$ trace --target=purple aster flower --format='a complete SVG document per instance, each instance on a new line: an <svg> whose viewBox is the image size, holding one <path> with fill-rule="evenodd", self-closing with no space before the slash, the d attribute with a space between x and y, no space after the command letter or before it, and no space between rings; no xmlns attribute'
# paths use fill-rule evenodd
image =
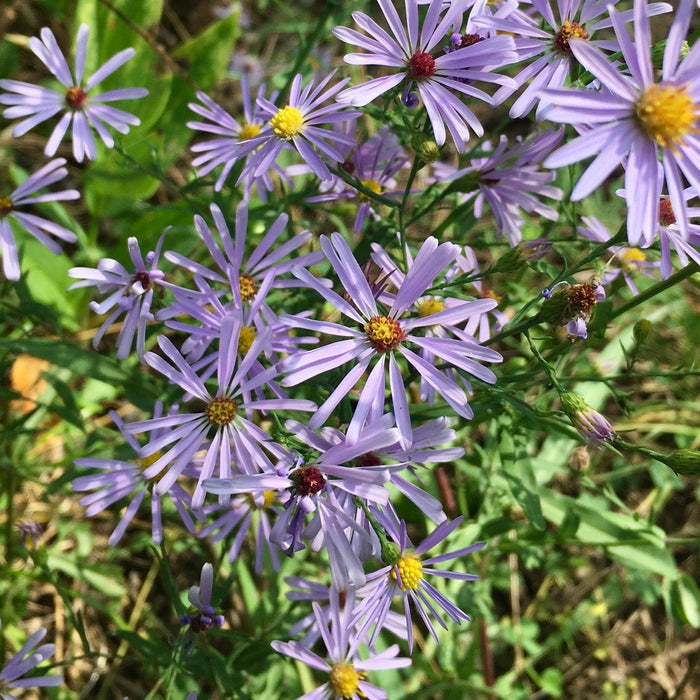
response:
<svg viewBox="0 0 700 700"><path fill-rule="evenodd" d="M462 193L460 200L464 202L474 199L474 216L481 218L484 213L484 204L488 204L496 220L497 234L506 234L512 247L521 241L524 222L522 212L534 213L553 221L558 220L558 212L540 201L540 196L560 200L563 194L560 188L549 185L555 178L555 173L540 170L540 163L561 141L563 129L542 132L509 146L507 136L501 135L498 145L493 149L488 141L482 145L485 155L471 159L467 167L459 169L447 164L434 163L434 182L449 183L448 192L456 191Z"/></svg>
<svg viewBox="0 0 700 700"><path fill-rule="evenodd" d="M637 295L639 291L632 277L639 275L653 276L655 272L659 268L659 264L648 260L644 252L638 248L623 246L611 246L607 249L613 256L610 261L606 264L605 271L601 278L601 285L608 285L621 274L627 285L633 294ZM610 233L600 220L595 217L581 217L584 225L578 229L586 238L599 243L609 241L612 237ZM614 262L619 266L612 269L608 266Z"/></svg>
<svg viewBox="0 0 700 700"><path fill-rule="evenodd" d="M55 644L45 644L35 649L36 645L44 638L47 632L45 628L40 628L29 637L25 643L13 657L0 671L0 697L4 700L17 700L16 696L8 691L15 689L46 687L55 687L63 684L63 678L59 676L42 675L27 677L22 677L53 655L55 650Z"/></svg>
<svg viewBox="0 0 700 700"><path fill-rule="evenodd" d="M432 0L422 24L419 19L417 0L406 0L406 30L391 0L377 0L391 30L393 37L363 12L352 12L354 21L368 36L346 27L335 27L333 33L340 40L363 49L368 53L349 53L344 58L349 64L386 66L396 71L390 75L371 79L367 83L344 90L337 100L359 106L366 105L381 95L404 84L402 100L406 106L417 106L417 100L412 90L417 89L429 117L437 144L442 146L446 139L446 126L460 152L469 138L469 128L479 135L483 135L483 129L477 117L460 98L464 96L495 104L491 97L473 85L472 80L511 85L511 79L491 72L491 68L517 60L512 38L506 35L487 38L445 53L437 49L440 43L448 40L454 26L461 24L463 4L455 1L443 12L443 0Z"/></svg>
<svg viewBox="0 0 700 700"><path fill-rule="evenodd" d="M546 117L546 108L551 102L540 94L545 89L563 88L577 66L576 59L569 44L571 39L586 41L592 45L611 52L620 51L618 41L600 38L597 33L612 26L609 16L602 17L610 4L599 0L533 0L532 5L536 12L530 15L522 11L496 14L481 13L472 19L477 25L498 31L507 32L515 37L515 47L520 61L527 61L528 65L514 76L515 87L501 87L494 97L500 103L524 85L528 85L509 111L512 118L524 117L538 103L536 115L538 120ZM651 3L647 9L650 16L672 11L672 6L666 3ZM632 11L620 12L620 23L632 21Z"/></svg>
<svg viewBox="0 0 700 700"><path fill-rule="evenodd" d="M292 589L285 594L290 601L317 601L321 606L322 613L327 614L332 597L337 594L341 607L354 604L354 588L347 591L337 591L332 586L328 586L296 576L285 577L285 581ZM289 632L291 636L304 632L304 636L299 643L310 650L322 634L313 611L291 626ZM385 629L402 639L407 639L407 634L405 618L401 615L390 611L385 622Z"/></svg>
<svg viewBox="0 0 700 700"><path fill-rule="evenodd" d="M359 659L359 648L364 640L354 634L351 618L354 593L348 590L347 598L341 606L339 594L331 590L330 605L325 612L317 602L312 603L317 625L326 648L326 658L321 657L299 642L272 641L271 645L275 651L298 660L312 668L327 675L328 680L321 686L303 696L304 700L385 700L386 692L366 680L369 671L406 667L411 664L411 659L397 656L399 649L398 645L393 645L381 652L372 654L366 659Z"/></svg>
<svg viewBox="0 0 700 700"><path fill-rule="evenodd" d="M438 275L455 260L459 248L451 243L440 244L431 236L423 244L388 309L380 308L369 283L343 237L336 232L329 238L321 236L321 247L339 278L350 301L329 289L302 268L295 268L294 273L319 293L334 307L357 325L353 327L332 322L291 317L280 317L292 325L344 338L329 345L296 354L282 361L280 371L288 375L281 382L283 386L295 385L349 362L356 363L311 419L308 427L319 428L374 362L361 392L348 432L348 438L354 440L370 414L382 415L384 406L387 368L394 414L404 447L410 446L412 431L404 381L394 353L400 354L447 402L460 415L467 418L473 417L465 392L454 380L408 348L408 343L430 352L436 357L488 383L495 383L495 374L474 361L499 362L502 358L498 353L475 342L415 335L414 331L462 317L465 309L458 307L406 319L401 318L431 286Z"/></svg>
<svg viewBox="0 0 700 700"><path fill-rule="evenodd" d="M700 225L686 222L687 234L684 235L679 225L670 200L669 196L662 196L659 202L659 234L661 249L661 258L660 269L662 278L666 279L672 274L671 248L675 249L682 267L688 266L690 259L700 266ZM700 217L700 207L686 207L686 213L689 218ZM684 200L697 197L691 187L683 191Z"/></svg>
<svg viewBox="0 0 700 700"><path fill-rule="evenodd" d="M304 231L279 244L289 218L287 214L280 214L250 254L246 256L249 214L247 203L242 201L236 209L235 232L233 238L223 213L215 203L210 208L221 243L218 242L204 219L197 214L194 218L194 225L218 271L173 251L166 251L165 258L203 278L224 286L230 292L237 307L251 301L268 273L272 273L272 287L299 287L299 281L292 279L279 279L296 265L309 266L322 260L322 254L318 252L308 253L290 260L284 259L308 242L312 236L311 231ZM159 318L166 317L171 314L159 314Z"/></svg>
<svg viewBox="0 0 700 700"><path fill-rule="evenodd" d="M26 213L18 208L43 202L72 200L80 197L79 191L73 189L41 194L35 194L40 190L59 181L65 177L68 171L64 166L67 160L60 158L51 161L30 176L8 196L0 196L0 249L2 253L4 273L7 279L15 281L20 278L20 268L16 242L10 220L13 220L55 254L61 254L61 247L49 236L53 236L70 243L77 241L76 235L64 227L34 214Z"/></svg>
<svg viewBox="0 0 700 700"><path fill-rule="evenodd" d="M463 515L450 522L443 522L415 548L407 537L405 521L398 523L382 517L382 524L393 542L386 541L382 547L382 558L386 566L367 576L367 583L358 593L364 599L355 607L354 619L365 618L360 632L365 633L374 625L370 640L370 644L382 628L389 608L395 596L401 597L407 625L409 650L413 649L411 606L415 608L435 641L439 641L430 615L443 627L447 628L435 607L441 608L456 624L470 620L469 616L443 595L427 580L426 575L465 581L478 580L478 575L453 571L443 571L429 566L435 564L465 556L484 547L486 543L482 542L434 557L423 558L424 554L441 542L463 521Z"/></svg>
<svg viewBox="0 0 700 700"><path fill-rule="evenodd" d="M136 237L128 237L128 250L134 271L129 271L119 262L110 258L104 258L99 261L97 268L74 267L67 272L69 276L81 280L72 284L69 289L96 286L99 294L108 294L99 302L94 301L89 305L95 313L100 315L111 312L94 336L93 345L96 349L107 330L115 323L120 316L124 316L117 340L117 359L127 359L136 337L136 350L139 358L143 360L145 349L145 336L146 326L155 319L151 309L154 292L154 285L162 285L165 275L158 267L164 237L164 233L156 244L156 249L143 256Z"/></svg>
<svg viewBox="0 0 700 700"><path fill-rule="evenodd" d="M29 39L30 48L56 78L67 90L62 92L14 80L0 80L0 87L9 92L0 95L0 104L12 105L3 111L3 117L10 119L26 117L13 128L13 135L18 138L38 124L51 118L58 113L64 112L46 145L45 153L48 157L54 155L68 128L72 125L73 153L76 160L82 162L83 158L95 159L97 151L91 127L95 130L108 148L114 147L114 140L107 127L124 134L128 133L130 125L140 125L140 120L133 115L105 104L116 100L141 98L149 94L145 88L122 88L95 95L88 94L97 85L134 56L134 48L125 49L115 54L83 83L89 33L88 25L82 24L79 29L76 42L74 73L71 72L52 31L45 26L41 31L41 40L35 37Z"/></svg>
<svg viewBox="0 0 700 700"><path fill-rule="evenodd" d="M611 18L630 76L624 73L599 50L583 40L570 39L569 44L576 59L599 80L604 89L600 91L566 89L545 91L542 95L554 104L547 112L547 118L556 122L594 125L591 129L555 151L545 162L546 167L559 168L598 154L579 179L571 195L572 200L582 199L598 187L627 155L625 186L627 202L627 233L631 245L649 246L658 227L658 202L665 182L681 234L687 237L688 219L683 191L682 176L686 177L696 195L700 193L700 47L698 43L679 61L683 41L688 29L692 12L692 0L680 0L664 50L660 83L656 81L651 52L648 8L645 0L634 0L634 44L630 39L620 15L611 7ZM659 155L663 168L663 178L658 177Z"/></svg>
<svg viewBox="0 0 700 700"><path fill-rule="evenodd" d="M205 370L204 377L210 372L204 368L215 368L218 350L205 354L213 342L220 337L222 323L227 316L236 315L242 324L238 344L238 355L245 355L257 335L269 329L270 340L262 351L270 366L278 362L280 353L286 355L298 351L298 345L318 343L316 337L291 335L289 326L281 322L275 313L263 302L273 282L273 272L268 272L250 302L240 309L234 302L224 303L203 278L195 277L196 292L176 287L171 288L175 298L168 308L167 316L177 316L178 320L171 319L164 325L188 335L180 350L196 371ZM278 396L287 396L275 381L269 380L268 387ZM265 369L260 361L256 361L251 368L251 376Z"/></svg>
<svg viewBox="0 0 700 700"><path fill-rule="evenodd" d="M562 407L575 427L583 437L597 447L601 447L606 442L612 442L616 435L614 428L606 418L586 403L581 396L571 392L567 392L561 395Z"/></svg>
<svg viewBox="0 0 700 700"><path fill-rule="evenodd" d="M465 453L462 447L437 447L444 444L454 442L457 433L449 427L448 418L437 418L414 428L412 445L407 449L402 446L399 436L389 444L382 444L384 440L377 440L371 435L378 434L382 437L394 428L394 419L392 413L379 416L370 416L362 434L370 439L362 442L369 449L358 454L355 442L346 446L348 439L342 431L328 426L321 429L318 434L296 421L287 421L286 426L294 435L320 452L343 450L347 454L356 454L347 464L357 468L381 470L388 469L389 479L396 489L414 503L428 517L438 524L446 519L441 503L403 475L407 471L415 477L416 473L411 465L457 460ZM355 518L363 525L362 511L360 508ZM390 502L384 507L392 507Z"/></svg>
<svg viewBox="0 0 700 700"><path fill-rule="evenodd" d="M201 483L217 472L222 478L231 476L232 461L254 467L273 469L265 450L278 458L283 452L282 448L250 420L254 410L289 410L312 411L317 407L312 401L283 398L252 398L250 394L276 375L274 367L246 379L252 365L269 339L269 332L258 335L243 358L239 362L238 343L242 325L239 319L231 315L222 323L219 353L217 357L216 388L213 394L169 339L161 335L158 340L161 349L170 362L151 352L145 353L145 361L192 397L199 399L204 407L190 413L170 415L129 424L124 429L130 434L168 429L152 440L141 451L142 458L162 453L144 472L145 478L151 479L168 469L155 488L157 495L167 492L184 470L192 464L195 453L206 450L198 475L198 482L193 495L193 508L200 508L205 498ZM166 453L160 452L170 444Z"/></svg>
<svg viewBox="0 0 700 700"><path fill-rule="evenodd" d="M270 541L272 523L271 516L277 512L275 505L278 496L275 491L267 490L248 493L234 497L229 504L223 507L217 505L212 508L205 505L204 512L213 513L218 517L198 533L198 538L207 538L214 544L226 539L231 533L235 533L229 548L228 560L232 563L239 557L247 533L254 528L255 534L255 572L262 572L264 552L268 551L274 570L279 571L279 561L278 550Z"/></svg>
<svg viewBox="0 0 700 700"><path fill-rule="evenodd" d="M388 126L384 126L372 137L352 150L341 166L348 174L355 178L364 186L376 194L391 198L393 196L403 193L403 189L397 189L397 183L393 176L406 165L408 159L396 136L390 131ZM359 204L353 228L354 232L359 233L366 218L376 205L375 201L361 193L341 179L336 177L327 186L321 185L320 190L322 194L308 198L308 202L332 201L338 199L359 199ZM375 219L380 217L375 213Z"/></svg>
<svg viewBox="0 0 700 700"><path fill-rule="evenodd" d="M261 110L251 98L247 75L243 74L241 78L241 86L243 105L243 117L241 121L237 120L218 104L204 93L198 91L197 98L203 104L189 103L189 108L205 120L187 122L188 128L215 136L207 140L196 144L190 149L195 153L201 153L193 161L192 165L198 169L198 176L203 177L220 165L224 166L215 184L215 190L220 191L235 164L241 160L247 160L258 147L250 140L260 134L264 126L265 118ZM258 177L247 177L244 181L246 199L254 183L261 198L265 202L266 193L274 189L268 172ZM261 84L256 94L258 99L265 99L266 85ZM273 102L277 96L276 92L269 97ZM276 168L279 174L284 177L282 169Z"/></svg>
<svg viewBox="0 0 700 700"><path fill-rule="evenodd" d="M399 440L397 430L375 423L364 430L357 441L328 444L306 429L294 435L296 441L321 452L318 456L307 461L303 457L290 454L279 462L274 469L255 474L239 474L226 479L209 479L202 484L207 491L218 494L275 492L284 509L271 531L270 537L288 556L303 548L302 537L314 538L313 549L320 549L323 545L327 549L334 586L341 590L351 584L357 586L364 582L364 573L357 554L358 547L349 542L356 536L367 538L367 534L345 511L339 499L345 494L384 506L388 503L389 491L383 486L389 479L389 467L358 464L357 458L374 448L380 449ZM313 526L305 532L306 518L311 512L317 515ZM294 431L299 424L290 423L287 428Z"/></svg>
<svg viewBox="0 0 700 700"><path fill-rule="evenodd" d="M44 535L44 531L41 525L34 520L28 519L29 520L19 521L14 525L22 542L22 546L28 551L33 551L37 549L41 543Z"/></svg>
<svg viewBox="0 0 700 700"><path fill-rule="evenodd" d="M188 631L196 633L204 633L214 626L222 627L225 621L224 616L216 613L216 609L211 605L211 598L213 590L213 564L205 563L202 568L200 576L200 585L190 587L188 594L188 599L191 605L200 612L185 615L180 618L181 625L188 625Z"/></svg>
<svg viewBox="0 0 700 700"><path fill-rule="evenodd" d="M110 415L123 437L136 455L131 461L120 460L115 458L80 458L75 460L76 466L99 470L99 472L74 479L71 484L74 491L92 491L89 495L83 496L80 500L80 505L86 507L86 514L89 518L108 508L124 498L130 497L131 501L123 513L117 526L107 542L111 546L116 546L135 516L147 495L151 498L152 537L155 544L161 544L163 535L161 495L156 493L150 480L144 477L144 470L153 463L159 454L143 458L141 454L141 447L131 434L125 433L123 421L116 412L111 411ZM190 514L191 504L191 497L180 485L174 484L166 493L177 510L185 527L190 533L194 533L195 526ZM155 418L162 417L162 404L158 403L155 409ZM154 432L153 439L160 437L165 432L161 429Z"/></svg>
<svg viewBox="0 0 700 700"><path fill-rule="evenodd" d="M361 113L357 110L349 110L336 103L322 106L348 83L347 79L327 88L328 83L334 77L333 72L316 87L312 80L302 89L301 84L302 76L298 73L292 82L288 103L279 109L271 100L260 98L257 103L261 115L269 120L259 135L249 139L248 146L257 150L252 154L241 176L262 177L272 166L283 149L294 148L317 176L322 180L331 180L332 176L323 157L334 163L343 162L343 157L337 147L353 146L352 140L337 131L323 128L327 124L332 125L356 119Z"/></svg>

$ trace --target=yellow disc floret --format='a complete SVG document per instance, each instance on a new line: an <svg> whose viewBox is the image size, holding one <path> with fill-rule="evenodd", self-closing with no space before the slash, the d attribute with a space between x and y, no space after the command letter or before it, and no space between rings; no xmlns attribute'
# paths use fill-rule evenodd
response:
<svg viewBox="0 0 700 700"><path fill-rule="evenodd" d="M245 355L250 349L256 337L256 331L254 327L244 326L241 328L238 343L238 351L241 355Z"/></svg>
<svg viewBox="0 0 700 700"><path fill-rule="evenodd" d="M275 492L271 490L267 490L263 492L263 498L262 502L258 503L253 495L249 493L246 495L251 508L258 509L263 509L268 508L275 502L277 497ZM232 507L237 507L236 505L232 505ZM235 501L232 503L235 504Z"/></svg>
<svg viewBox="0 0 700 700"><path fill-rule="evenodd" d="M423 576L422 571L422 565L418 557L412 553L405 553L400 557L391 571L391 577L398 582L399 576L401 581L401 591L412 590L416 590ZM398 568L398 578L396 571Z"/></svg>
<svg viewBox="0 0 700 700"><path fill-rule="evenodd" d="M375 316L368 321L364 328L369 340L377 351L382 352L387 352L393 349L397 346L406 338L406 334L402 329L398 321L385 316Z"/></svg>
<svg viewBox="0 0 700 700"><path fill-rule="evenodd" d="M366 674L358 671L352 664L341 662L333 665L330 671L330 686L335 698L339 699L352 698L355 693L358 693L359 681L366 679Z"/></svg>
<svg viewBox="0 0 700 700"><path fill-rule="evenodd" d="M439 312L444 309L444 304L442 300L438 298L429 298L417 303L416 308L419 317L425 317Z"/></svg>
<svg viewBox="0 0 700 700"><path fill-rule="evenodd" d="M0 199L0 217L4 217L12 211L13 207L12 201L9 196L2 196Z"/></svg>
<svg viewBox="0 0 700 700"><path fill-rule="evenodd" d="M212 400L207 407L206 412L207 417L210 423L217 426L223 426L232 422L236 415L238 410L238 404L233 399L226 397L217 397Z"/></svg>
<svg viewBox="0 0 700 700"><path fill-rule="evenodd" d="M137 463L145 470L157 461L164 454L160 451L156 451L154 454L138 459Z"/></svg>
<svg viewBox="0 0 700 700"><path fill-rule="evenodd" d="M251 139L260 134L261 129L260 125L244 122L240 130L238 138L239 141L243 141Z"/></svg>
<svg viewBox="0 0 700 700"><path fill-rule="evenodd" d="M285 139L290 139L299 134L304 129L304 121L303 116L300 110L294 107L288 105L281 109L270 119L270 124L275 134Z"/></svg>
<svg viewBox="0 0 700 700"><path fill-rule="evenodd" d="M242 301L250 301L255 296L256 290L256 286L254 278L246 273L241 273L239 277L239 288Z"/></svg>
<svg viewBox="0 0 700 700"><path fill-rule="evenodd" d="M636 115L640 125L645 134L663 148L677 149L689 135L700 133L697 124L700 115L700 111L686 87L662 83L651 85L646 89L636 104Z"/></svg>
<svg viewBox="0 0 700 700"><path fill-rule="evenodd" d="M372 179L368 179L366 180L362 180L361 183L364 187L376 194L381 194L382 188L380 184L376 180ZM369 200L371 198L361 192L360 198Z"/></svg>

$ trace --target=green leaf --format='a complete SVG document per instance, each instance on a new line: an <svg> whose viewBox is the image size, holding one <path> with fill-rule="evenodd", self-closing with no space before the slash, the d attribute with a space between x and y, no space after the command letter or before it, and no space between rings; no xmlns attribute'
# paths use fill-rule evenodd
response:
<svg viewBox="0 0 700 700"><path fill-rule="evenodd" d="M697 629L700 625L700 591L694 579L688 573L684 573L676 580L671 582L671 600L673 611L679 620Z"/></svg>
<svg viewBox="0 0 700 700"><path fill-rule="evenodd" d="M546 524L542 512L539 496L533 491L527 488L523 482L515 476L509 473L504 471L504 474L509 483L510 489L514 498L523 509L528 520L537 530L544 531Z"/></svg>
<svg viewBox="0 0 700 700"><path fill-rule="evenodd" d="M178 47L172 54L179 59L186 59L188 63L188 75L205 91L210 90L223 76L228 66L235 43L239 35L239 12L234 12L212 24L196 37Z"/></svg>
<svg viewBox="0 0 700 700"><path fill-rule="evenodd" d="M576 539L583 544L604 546L609 556L629 566L673 579L677 579L679 574L675 561L666 548L663 531L641 519L627 514L612 512L583 505L576 500L550 491L543 491L539 496L545 518L551 522L561 525L569 513L575 513L581 522L575 533Z"/></svg>

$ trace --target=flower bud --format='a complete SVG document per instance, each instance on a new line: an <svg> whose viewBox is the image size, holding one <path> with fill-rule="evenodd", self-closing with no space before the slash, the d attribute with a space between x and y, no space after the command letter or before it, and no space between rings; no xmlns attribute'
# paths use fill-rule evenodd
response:
<svg viewBox="0 0 700 700"><path fill-rule="evenodd" d="M585 439L598 446L607 441L612 441L616 434L614 429L607 419L587 404L582 397L572 392L566 392L561 397L562 408L566 413L574 426Z"/></svg>
<svg viewBox="0 0 700 700"><path fill-rule="evenodd" d="M687 476L700 475L700 451L692 449L679 449L672 453L665 459L665 463L678 474Z"/></svg>
<svg viewBox="0 0 700 700"><path fill-rule="evenodd" d="M634 339L637 345L641 345L646 339L649 335L652 328L652 323L646 319L642 319L636 323L633 328L633 333Z"/></svg>
<svg viewBox="0 0 700 700"><path fill-rule="evenodd" d="M420 132L414 134L411 140L411 147L420 158L426 163L431 163L439 158L439 148L435 141L425 134Z"/></svg>

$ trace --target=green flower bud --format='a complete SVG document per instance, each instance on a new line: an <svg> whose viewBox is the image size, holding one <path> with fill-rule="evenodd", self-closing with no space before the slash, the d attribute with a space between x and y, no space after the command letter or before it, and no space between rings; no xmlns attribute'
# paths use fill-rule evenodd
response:
<svg viewBox="0 0 700 700"><path fill-rule="evenodd" d="M381 556L382 560L385 565L393 565L401 558L401 548L395 543L386 540L381 543Z"/></svg>
<svg viewBox="0 0 700 700"><path fill-rule="evenodd" d="M646 339L649 335L652 329L652 323L646 319L642 319L636 323L633 328L633 333L635 341L637 345L641 345Z"/></svg>
<svg viewBox="0 0 700 700"><path fill-rule="evenodd" d="M679 449L672 453L665 459L665 463L678 474L687 476L700 475L700 451L691 449Z"/></svg>
<svg viewBox="0 0 700 700"><path fill-rule="evenodd" d="M439 148L435 141L422 132L414 134L411 140L411 147L420 158L426 163L431 163L439 158Z"/></svg>

